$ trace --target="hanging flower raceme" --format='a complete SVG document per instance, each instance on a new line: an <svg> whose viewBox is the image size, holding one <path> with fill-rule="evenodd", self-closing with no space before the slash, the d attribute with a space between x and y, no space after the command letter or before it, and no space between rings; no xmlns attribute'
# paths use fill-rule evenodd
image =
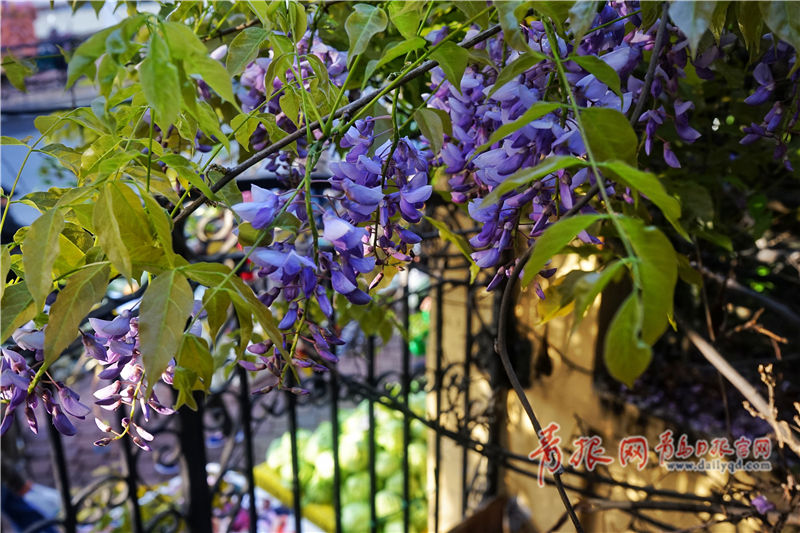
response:
<svg viewBox="0 0 800 533"><path fill-rule="evenodd" d="M31 385L35 379L36 372L30 367L26 358L16 350L3 348L0 363L0 398L6 404L3 419L0 423L0 434L4 434L10 427L18 410L22 410L30 430L34 433L38 433L38 423L35 411L41 401L55 428L64 435L75 435L76 429L69 417L84 419L91 410L79 401L81 396L61 382L46 382L42 379L31 389ZM44 344L44 331L23 326L12 335L21 351L27 350L36 352L35 360L41 363Z"/></svg>

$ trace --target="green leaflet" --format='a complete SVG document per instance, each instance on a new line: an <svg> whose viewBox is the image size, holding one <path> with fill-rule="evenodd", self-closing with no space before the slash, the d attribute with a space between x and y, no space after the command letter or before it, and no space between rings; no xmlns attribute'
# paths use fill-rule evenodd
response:
<svg viewBox="0 0 800 533"><path fill-rule="evenodd" d="M36 314L36 309L33 299L28 290L26 282L23 281L6 287L2 299L2 311L0 314L0 342L5 342L16 329L20 327L33 318Z"/></svg>
<svg viewBox="0 0 800 533"><path fill-rule="evenodd" d="M571 55L569 58L591 74L595 76L599 81L607 86L622 100L623 96L620 86L621 82L619 76L615 70L600 58L594 55Z"/></svg>
<svg viewBox="0 0 800 533"><path fill-rule="evenodd" d="M643 340L650 345L654 344L663 333L672 317L673 309L674 290L677 280L677 269L678 261L675 250L670 242L662 232L655 227L647 226L640 220L627 217L620 217L619 221L630 240L637 258L641 285L640 289L644 315L641 334Z"/></svg>
<svg viewBox="0 0 800 533"><path fill-rule="evenodd" d="M66 89L70 88L75 82L79 78L84 75L90 78L94 78L95 72L95 62L105 51L105 43L106 39L120 24L98 31L76 49L68 63Z"/></svg>
<svg viewBox="0 0 800 533"><path fill-rule="evenodd" d="M576 1L573 6L569 9L569 26L576 43L580 42L582 38L591 27L597 13L598 3L595 1L586 0L582 1Z"/></svg>
<svg viewBox="0 0 800 533"><path fill-rule="evenodd" d="M475 154L482 152L507 136L515 132L528 124L561 107L561 103L547 102L541 101L535 103L521 116L512 122L504 124L494 131L486 143L476 148Z"/></svg>
<svg viewBox="0 0 800 533"><path fill-rule="evenodd" d="M234 136L238 144L248 152L250 149L250 139L260 122L258 116L251 116L247 113L240 113L232 118L230 124L234 131Z"/></svg>
<svg viewBox="0 0 800 533"><path fill-rule="evenodd" d="M227 51L226 66L227 72L231 75L235 75L241 73L250 62L257 57L260 47L267 39L269 35L268 32L261 28L252 27L241 30L231 42Z"/></svg>
<svg viewBox="0 0 800 533"><path fill-rule="evenodd" d="M423 15L424 2L408 1L396 1L388 3L387 8L389 14L389 18L402 36L409 40L415 38Z"/></svg>
<svg viewBox="0 0 800 533"><path fill-rule="evenodd" d="M444 127L441 116L435 110L427 108L421 108L414 113L414 117L420 130L430 144L434 155L439 153L443 144L444 136Z"/></svg>
<svg viewBox="0 0 800 533"><path fill-rule="evenodd" d="M181 109L182 100L178 69L173 62L167 43L159 33L153 33L151 37L147 56L140 66L139 72L143 93L148 103L155 111L155 121L165 131L175 122Z"/></svg>
<svg viewBox="0 0 800 533"><path fill-rule="evenodd" d="M550 226L535 242L532 254L525 265L521 284L526 287L542 269L549 260L559 252L581 232L593 223L606 216L605 215L577 215L562 219Z"/></svg>
<svg viewBox="0 0 800 533"><path fill-rule="evenodd" d="M427 43L422 37L414 37L407 40L395 44L384 51L380 59L371 70L374 71L380 68L395 59L412 51L420 49L425 47Z"/></svg>
<svg viewBox="0 0 800 533"><path fill-rule="evenodd" d="M636 167L636 154L638 139L633 129L623 114L616 110L605 108L594 107L580 111L580 115L584 126L589 146L596 161L620 160Z"/></svg>
<svg viewBox="0 0 800 533"><path fill-rule="evenodd" d="M608 284L628 261L624 260L618 260L608 265L601 271L592 272L577 282L574 288L574 294L575 302L573 331L579 324L588 309L592 304L596 298L605 288Z"/></svg>
<svg viewBox="0 0 800 533"><path fill-rule="evenodd" d="M142 299L139 322L140 342L140 349L145 372L148 379L148 387L144 397L148 399L154 385L167 367L168 363L177 354L181 344L186 321L193 307L194 297L191 287L183 274L176 270L168 270L157 276L147 288Z"/></svg>
<svg viewBox="0 0 800 533"><path fill-rule="evenodd" d="M532 50L528 50L522 54L516 59L501 70L494 84L488 94L490 98L497 90L541 61L546 59L545 55Z"/></svg>
<svg viewBox="0 0 800 533"><path fill-rule="evenodd" d="M490 205L499 201L501 197L505 194L539 179L559 170L576 166L585 166L588 162L573 156L553 156L547 158L543 161L534 167L521 169L506 178L501 184L496 187L482 200L481 207Z"/></svg>
<svg viewBox="0 0 800 533"><path fill-rule="evenodd" d="M423 217L438 230L440 237L450 242L463 254L470 264L470 283L474 282L480 269L473 259L471 255L472 250L467 240L461 235L454 233L442 222L427 216Z"/></svg>
<svg viewBox="0 0 800 533"><path fill-rule="evenodd" d="M617 179L633 189L644 195L661 210L665 217L679 234L689 241L690 239L684 228L680 225L681 211L681 206L677 199L668 193L661 182L654 174L636 169L620 161L611 161L599 164L600 167L613 172Z"/></svg>
<svg viewBox="0 0 800 533"><path fill-rule="evenodd" d="M184 61L185 68L188 73L198 75L224 100L229 102L238 108L238 103L234 96L231 80L227 70L220 62L204 54L202 55L194 55L187 57Z"/></svg>
<svg viewBox="0 0 800 533"><path fill-rule="evenodd" d="M347 18L345 22L345 29L349 39L349 56L352 57L361 54L366 51L368 45L372 37L386 29L388 22L388 18L385 12L381 8L367 4L360 3L352 6L352 12Z"/></svg>
<svg viewBox="0 0 800 533"><path fill-rule="evenodd" d="M171 56L177 59L183 59L197 55L207 56L208 51L203 43L195 34L190 27L184 24L172 21L163 21L164 34L168 44Z"/></svg>
<svg viewBox="0 0 800 533"><path fill-rule="evenodd" d="M785 2L775 1L769 2L759 2L758 4L765 23L780 39L788 43L797 50L800 50L800 3L789 1ZM798 64L796 60L792 71L798 68Z"/></svg>
<svg viewBox="0 0 800 533"><path fill-rule="evenodd" d="M282 334L277 328L275 320L268 308L261 303L248 285L236 275L228 276L231 271L229 267L216 263L194 263L181 269L189 278L209 288L204 297L204 302L207 298L216 297L222 291L227 291L236 306L238 302L241 310L246 304L249 313L253 314L261 325L265 332L275 345L280 348L285 357L289 356L282 347ZM221 307L222 303L214 302ZM227 282L222 283L227 277Z"/></svg>
<svg viewBox="0 0 800 533"><path fill-rule="evenodd" d="M640 338L640 326L638 317L640 312L640 302L634 292L623 303L612 320L606 333L604 344L604 361L611 376L631 387L637 377L641 375L650 363L653 355L650 346Z"/></svg>
<svg viewBox="0 0 800 533"><path fill-rule="evenodd" d="M134 274L133 264L141 259L152 260L154 237L151 233L147 215L142 207L140 198L124 183L108 181L102 189L94 208L92 221L99 244L115 268L124 276L130 279Z"/></svg>
<svg viewBox="0 0 800 533"><path fill-rule="evenodd" d="M60 250L59 235L64 227L65 221L61 209L52 209L44 213L32 223L22 243L22 255L26 281L37 310L42 310L47 296L51 291L53 284L52 269Z"/></svg>
<svg viewBox="0 0 800 533"><path fill-rule="evenodd" d="M69 278L65 287L59 293L50 310L50 319L45 333L44 364L48 366L59 357L62 351L68 347L78 334L78 328L82 320L89 312L94 304L98 303L105 296L110 270L109 265L97 263L84 268Z"/></svg>
<svg viewBox="0 0 800 533"><path fill-rule="evenodd" d="M698 45L703 35L710 27L714 14L716 2L708 1L696 1L686 2L671 2L669 9L669 15L672 20L684 34L688 39L692 57L696 55Z"/></svg>
<svg viewBox="0 0 800 533"><path fill-rule="evenodd" d="M0 302L5 291L7 276L11 266L11 258L9 250L9 245L5 245L0 248Z"/></svg>
<svg viewBox="0 0 800 533"><path fill-rule="evenodd" d="M431 54L432 58L437 61L444 72L447 78L460 93L461 90L461 81L469 59L469 55L467 51L456 44L449 41L443 44Z"/></svg>

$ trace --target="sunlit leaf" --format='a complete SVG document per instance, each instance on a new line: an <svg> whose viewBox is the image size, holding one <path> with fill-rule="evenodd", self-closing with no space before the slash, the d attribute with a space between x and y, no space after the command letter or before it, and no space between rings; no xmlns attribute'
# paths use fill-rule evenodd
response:
<svg viewBox="0 0 800 533"><path fill-rule="evenodd" d="M250 27L239 32L229 45L226 60L226 66L227 72L231 75L235 75L241 73L247 65L257 57L260 47L267 39L269 35L263 28Z"/></svg>
<svg viewBox="0 0 800 533"><path fill-rule="evenodd" d="M632 388L635 378L640 376L649 365L652 358L652 351L649 345L640 338L640 326L638 317L640 312L640 303L635 293L627 298L618 310L611 322L606 333L604 344L604 358L606 366L611 376Z"/></svg>
<svg viewBox="0 0 800 533"><path fill-rule="evenodd" d="M664 332L673 313L674 290L677 279L677 258L673 246L663 233L655 227L647 226L640 220L628 217L620 217L620 222L632 245L637 258L641 285L641 296L644 313L641 336L646 343L652 345Z"/></svg>
<svg viewBox="0 0 800 533"><path fill-rule="evenodd" d="M14 331L32 319L37 313L33 298L28 290L26 282L23 281L6 287L2 299L2 313L0 313L0 342L5 342L11 335Z"/></svg>
<svg viewBox="0 0 800 533"><path fill-rule="evenodd" d="M52 209L44 213L34 221L26 235L22 245L22 253L28 289L33 297L37 310L41 310L48 295L52 290L53 282L52 271L55 260L59 253L59 235L63 228L65 223L62 209Z"/></svg>
<svg viewBox="0 0 800 533"><path fill-rule="evenodd" d="M440 238L444 239L454 245L464 256L470 262L470 283L473 283L480 269L471 256L472 250L468 242L463 236L453 232L445 223L425 215L425 219L438 230Z"/></svg>
<svg viewBox="0 0 800 533"><path fill-rule="evenodd" d="M596 77L600 82L604 84L622 99L622 94L620 86L620 78L616 71L599 57L594 55L572 55L568 58L575 62L588 72Z"/></svg>
<svg viewBox="0 0 800 533"><path fill-rule="evenodd" d="M536 239L532 254L524 266L522 281L523 286L528 285L541 270L550 259L558 253L582 231L598 220L602 219L605 215L577 215L567 218L558 221L546 229L543 234Z"/></svg>
<svg viewBox="0 0 800 533"><path fill-rule="evenodd" d="M377 34L385 30L388 23L388 18L385 12L380 8L369 4L359 3L351 7L352 12L348 17L345 23L345 29L349 39L349 55L354 56L361 54L366 50L370 40Z"/></svg>
<svg viewBox="0 0 800 533"><path fill-rule="evenodd" d="M93 264L82 269L68 279L66 286L59 293L50 310L50 319L45 334L44 360L45 365L49 365L59 357L62 351L68 347L76 338L79 333L78 327L83 319L89 312L93 305L101 301L105 294L109 277L110 270L107 264Z"/></svg>
<svg viewBox="0 0 800 533"><path fill-rule="evenodd" d="M147 56L140 66L139 71L141 85L146 100L155 111L155 122L161 126L164 131L176 120L181 109L182 101L178 71L170 55L168 47L163 37L157 33L153 33L151 37Z"/></svg>
<svg viewBox="0 0 800 533"><path fill-rule="evenodd" d="M175 270L168 270L157 276L147 288L142 299L139 322L140 349L145 372L148 377L148 387L144 397L149 397L152 388L166 368L172 358L176 357L181 344L186 321L193 307L194 297L190 286L184 275Z"/></svg>

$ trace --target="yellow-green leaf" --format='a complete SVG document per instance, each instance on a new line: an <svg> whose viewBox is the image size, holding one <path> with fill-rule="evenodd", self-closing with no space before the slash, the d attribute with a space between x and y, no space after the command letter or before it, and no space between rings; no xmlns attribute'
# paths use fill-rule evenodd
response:
<svg viewBox="0 0 800 533"><path fill-rule="evenodd" d="M145 373L148 381L148 387L144 397L149 397L153 387L169 364L170 360L177 356L183 337L183 332L194 302L194 297L190 286L183 274L175 270L169 270L156 277L147 288L142 299L139 322L140 346Z"/></svg>
<svg viewBox="0 0 800 533"><path fill-rule="evenodd" d="M649 365L652 358L651 347L640 338L640 327L638 318L641 304L634 292L623 303L615 315L606 333L604 345L604 359L608 370L612 377L632 387L636 378L640 376Z"/></svg>
<svg viewBox="0 0 800 533"><path fill-rule="evenodd" d="M34 221L27 233L22 245L23 264L25 268L25 277L37 310L42 310L47 296L51 291L53 283L52 268L60 249L59 242L59 236L65 224L62 209L52 209L44 213Z"/></svg>
<svg viewBox="0 0 800 533"><path fill-rule="evenodd" d="M94 304L98 303L105 296L110 270L107 264L93 264L79 271L68 279L66 286L59 293L50 310L50 319L45 332L44 365L49 365L58 358L63 350L78 336L80 323L89 312Z"/></svg>

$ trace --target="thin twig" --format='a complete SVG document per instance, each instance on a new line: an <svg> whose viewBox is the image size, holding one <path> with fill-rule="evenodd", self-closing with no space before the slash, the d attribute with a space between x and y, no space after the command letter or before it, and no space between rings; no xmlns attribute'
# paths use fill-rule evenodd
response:
<svg viewBox="0 0 800 533"><path fill-rule="evenodd" d="M738 390L755 410L776 432L776 437L780 443L785 444L800 458L800 440L791 430L788 423L778 419L775 410L743 376L731 366L719 352L705 339L684 323L679 322L687 337L707 360Z"/></svg>
<svg viewBox="0 0 800 533"><path fill-rule="evenodd" d="M643 86L638 98L636 106L630 118L631 124L635 124L642 113L651 85L653 81L660 54L665 41L666 29L666 25L668 18L668 13L669 3L665 2L663 6L660 23L658 28L650 61Z"/></svg>

